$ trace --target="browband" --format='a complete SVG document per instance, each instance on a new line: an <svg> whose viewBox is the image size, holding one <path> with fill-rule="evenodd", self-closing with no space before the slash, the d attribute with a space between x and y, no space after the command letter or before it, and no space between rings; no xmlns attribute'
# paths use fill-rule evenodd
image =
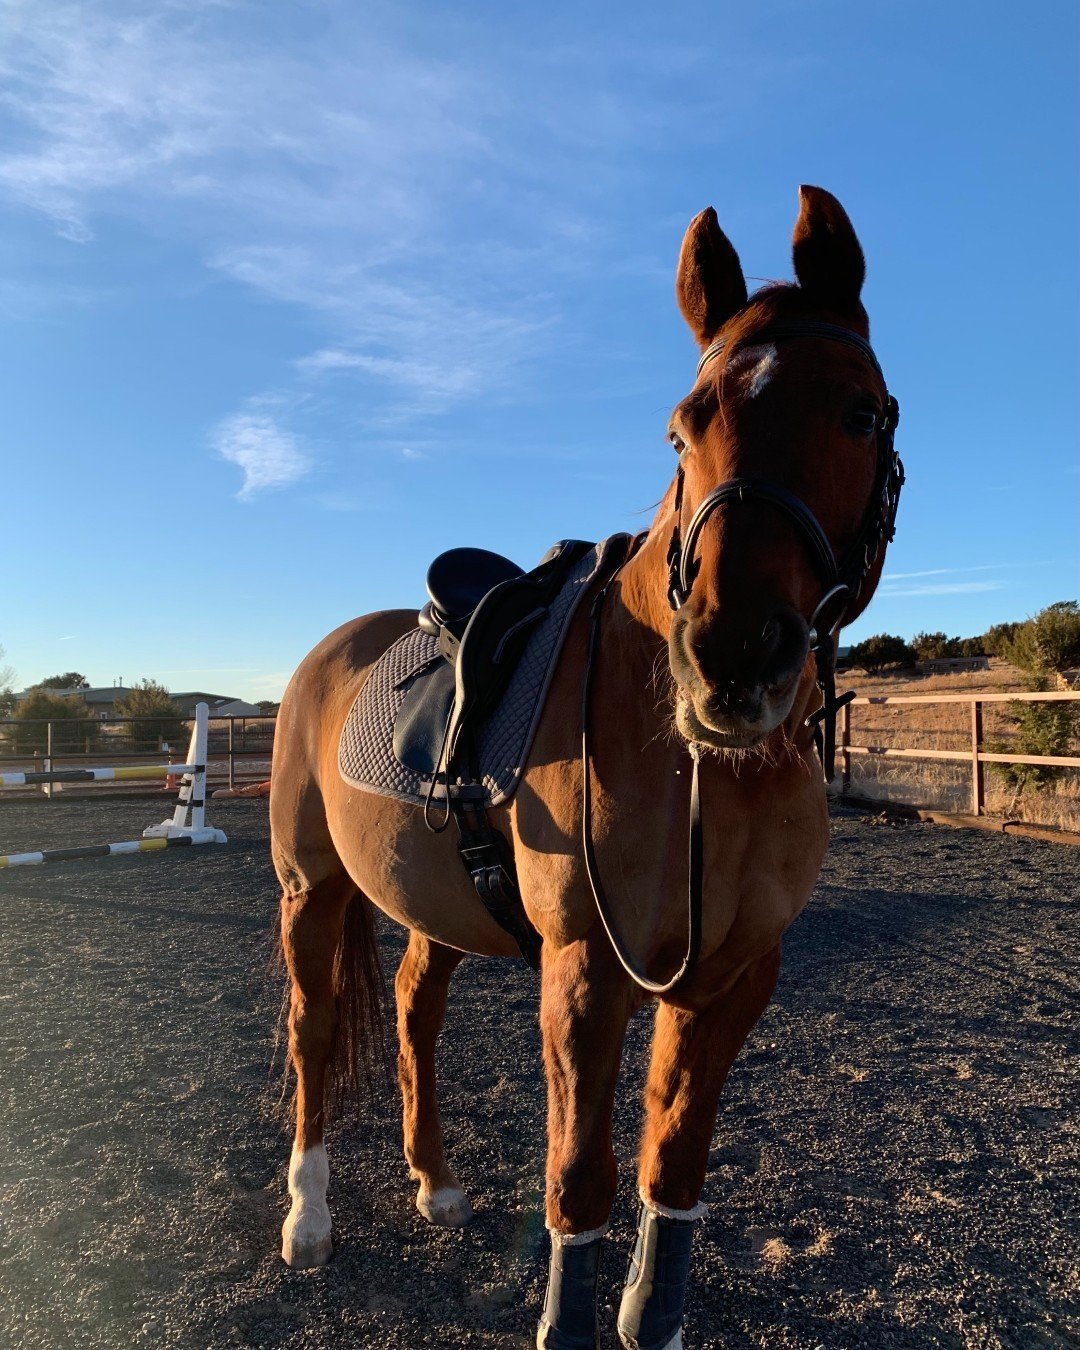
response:
<svg viewBox="0 0 1080 1350"><path fill-rule="evenodd" d="M807 320L792 320L787 322L778 321L753 334L737 340L739 346L751 346L788 338L823 338L848 345L857 350L869 360L879 375L884 379L880 365L870 344L851 329L821 321ZM713 341L701 355L697 367L697 376L717 356L727 348L731 340L725 336Z"/></svg>

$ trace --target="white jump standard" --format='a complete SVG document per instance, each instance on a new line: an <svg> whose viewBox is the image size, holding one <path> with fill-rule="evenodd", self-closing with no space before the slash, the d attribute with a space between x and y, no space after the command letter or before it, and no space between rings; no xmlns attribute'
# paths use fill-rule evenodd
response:
<svg viewBox="0 0 1080 1350"><path fill-rule="evenodd" d="M5 774L0 776L0 785L9 786L38 783L94 781L179 776L181 780L177 804L171 818L146 828L141 839L113 843L0 855L0 869L14 866L39 864L227 842L225 832L206 825L205 817L208 728L208 704L200 703L196 706L194 725L186 763L178 765L132 766Z"/></svg>

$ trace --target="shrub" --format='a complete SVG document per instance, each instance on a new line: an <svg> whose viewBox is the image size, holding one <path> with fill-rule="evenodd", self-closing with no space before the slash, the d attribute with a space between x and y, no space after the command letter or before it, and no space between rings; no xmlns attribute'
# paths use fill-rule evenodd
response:
<svg viewBox="0 0 1080 1350"><path fill-rule="evenodd" d="M917 633L912 640L911 646L917 660L921 661L941 659L960 655L960 638L950 638L943 632Z"/></svg>
<svg viewBox="0 0 1080 1350"><path fill-rule="evenodd" d="M186 739L185 720L181 711L164 686L152 680L144 680L139 684L133 686L123 698L117 701L116 712L122 717L133 719L151 718L151 721L131 720L126 723L125 730L134 747L141 749L156 749L163 740L175 749L183 745Z"/></svg>
<svg viewBox="0 0 1080 1350"><path fill-rule="evenodd" d="M4 719L11 718L15 703L13 685L15 677L15 671L10 667L0 665L0 718ZM0 661L5 653L0 646Z"/></svg>
<svg viewBox="0 0 1080 1350"><path fill-rule="evenodd" d="M1075 601L1062 601L1048 606L1026 622L1017 625L1009 638L1004 641L1002 653L1011 663L1036 676L1059 672L1080 665L1080 605Z"/></svg>
<svg viewBox="0 0 1080 1350"><path fill-rule="evenodd" d="M982 640L984 651L987 656L1004 657L1008 646L1012 639L1017 629L1021 626L1019 622L1007 622L991 626L984 635Z"/></svg>
<svg viewBox="0 0 1080 1350"><path fill-rule="evenodd" d="M865 671L869 674L875 674L888 667L912 667L915 660L915 655L911 647L900 637L887 634L878 634L870 637L852 647L849 656L850 664Z"/></svg>
<svg viewBox="0 0 1080 1350"><path fill-rule="evenodd" d="M1080 604L1074 600L1054 603L1040 612L1033 621L1033 644L1043 668L1048 671L1061 672L1067 669L1080 667Z"/></svg>
<svg viewBox="0 0 1080 1350"><path fill-rule="evenodd" d="M82 690L90 687L89 682L80 672L71 671L49 677L41 681L34 687L39 689L54 690Z"/></svg>
<svg viewBox="0 0 1080 1350"><path fill-rule="evenodd" d="M25 699L15 705L14 720L28 725L14 728L13 749L17 752L45 752L48 745L46 719L53 722L53 750L58 754L68 754L83 751L98 741L101 731L100 724L91 714L85 703L80 699L52 694L36 686Z"/></svg>
<svg viewBox="0 0 1080 1350"><path fill-rule="evenodd" d="M1077 704L1069 702L1009 702L1007 716L1016 729L1016 736L1011 748L1028 755L1067 755L1071 752L1073 740L1080 728L1080 711ZM1028 788L1038 790L1059 779L1067 770L1053 766L991 763L990 769L1020 792ZM1045 690L1049 682L1044 678L1036 678L1030 682L1034 691ZM1005 754L1009 748L1001 742L987 745L990 750Z"/></svg>

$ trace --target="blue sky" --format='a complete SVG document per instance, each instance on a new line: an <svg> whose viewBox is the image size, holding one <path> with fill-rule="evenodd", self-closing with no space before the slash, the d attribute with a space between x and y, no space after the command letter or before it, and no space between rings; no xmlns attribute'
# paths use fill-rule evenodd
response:
<svg viewBox="0 0 1080 1350"><path fill-rule="evenodd" d="M419 603L427 559L452 544L483 543L531 564L555 538L642 528L673 470L665 418L692 381L695 351L672 298L675 257L688 219L711 202L752 278L788 277L797 184L820 183L844 201L868 256L867 300L876 348L904 411L899 440L910 477L884 585L849 641L875 631L972 633L1078 593L1076 8L1073 0L973 6L965 0L768 0L747 4L280 3L24 2L4 6L0 42L0 354L4 380L2 479L6 507L0 641L21 685L74 666L99 683L155 676L171 687L274 698L306 651L339 622L366 610Z"/></svg>

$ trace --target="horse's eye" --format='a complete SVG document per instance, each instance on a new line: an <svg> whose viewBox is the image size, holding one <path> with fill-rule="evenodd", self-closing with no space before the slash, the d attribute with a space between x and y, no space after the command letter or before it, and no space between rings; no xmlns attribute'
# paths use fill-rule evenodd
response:
<svg viewBox="0 0 1080 1350"><path fill-rule="evenodd" d="M869 436L876 430L879 416L876 410L865 408L851 412L846 420L848 430L853 434L861 436Z"/></svg>
<svg viewBox="0 0 1080 1350"><path fill-rule="evenodd" d="M677 454L681 456L686 449L686 444L674 429L669 432L669 439Z"/></svg>

